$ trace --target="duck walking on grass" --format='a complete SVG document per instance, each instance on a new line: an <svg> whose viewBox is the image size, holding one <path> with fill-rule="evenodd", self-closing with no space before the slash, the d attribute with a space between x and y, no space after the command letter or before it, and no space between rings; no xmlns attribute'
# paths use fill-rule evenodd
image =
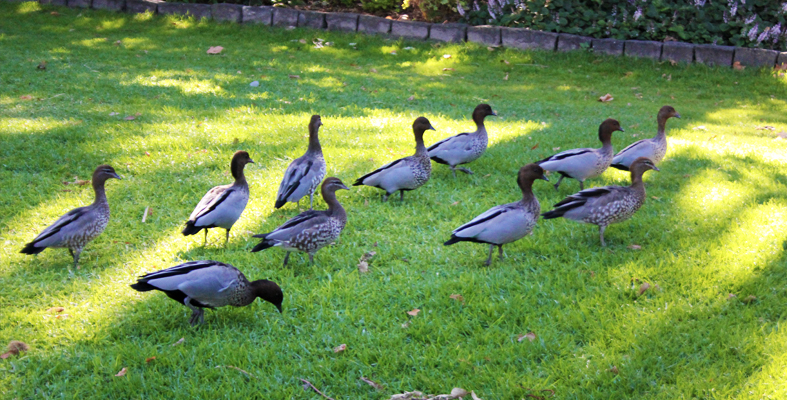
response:
<svg viewBox="0 0 787 400"><path fill-rule="evenodd" d="M604 232L608 225L624 221L628 219L644 204L646 193L642 177L646 171L651 170L660 171L650 159L640 157L631 164L631 185L626 187L620 186L612 186L600 187L584 190L569 196L555 205L555 209L542 214L545 219L549 219L561 217L584 223L594 224L598 226L601 245L605 247Z"/></svg>
<svg viewBox="0 0 787 400"><path fill-rule="evenodd" d="M329 177L322 183L321 192L324 201L328 204L328 209L323 211L309 210L301 213L269 233L256 235L253 236L263 240L250 251L257 252L275 246L281 247L287 251L282 265L287 265L290 252L299 251L308 253L310 261L314 263L314 254L322 248L338 239L347 222L346 212L337 199L335 192L341 189L349 190L339 178Z"/></svg>
<svg viewBox="0 0 787 400"><path fill-rule="evenodd" d="M487 266L491 265L493 249L498 246L500 259L503 255L502 246L518 240L531 233L539 217L540 205L532 190L533 182L538 179L548 180L542 168L536 164L529 164L522 167L518 172L517 183L522 193L522 200L494 207L453 231L451 238L444 245L450 245L463 241L489 244L489 256L486 262Z"/></svg>
<svg viewBox="0 0 787 400"><path fill-rule="evenodd" d="M110 165L100 165L95 170L92 177L92 184L95 195L95 200L91 205L74 209L59 218L55 223L48 227L22 249L21 254L37 254L49 247L54 248L68 248L73 258L75 268L77 268L80 255L85 246L103 232L108 224L110 217L110 211L105 191L105 183L109 178L122 179Z"/></svg>
<svg viewBox="0 0 787 400"><path fill-rule="evenodd" d="M204 322L204 308L215 308L229 305L239 307L250 305L257 297L276 306L280 313L282 312L283 293L277 283L267 280L248 281L244 274L231 265L215 261L206 260L188 262L170 268L147 274L139 278L137 283L130 285L135 290L141 292L156 290L164 292L168 297L190 308L193 312L189 322L191 326Z"/></svg>
<svg viewBox="0 0 787 400"><path fill-rule="evenodd" d="M449 166L455 179L457 169L467 174L474 174L470 169L461 167L457 168L457 165L467 164L476 160L484 154L488 144L488 136L485 128L484 121L487 116L495 116L497 115L488 104L479 104L474 110L472 118L475 123L477 128L475 132L463 133L444 139L434 144L428 148L429 157L437 163L444 164Z"/></svg>
<svg viewBox="0 0 787 400"><path fill-rule="evenodd" d="M207 233L210 228L219 227L226 229L225 246L227 245L230 230L245 209L249 196L249 188L244 173L244 168L246 164L254 162L246 151L237 151L233 156L231 163L231 172L236 181L232 184L214 187L206 193L192 213L181 233L185 236L193 235L204 229L205 233L204 245L207 243Z"/></svg>
<svg viewBox="0 0 787 400"><path fill-rule="evenodd" d="M662 107L659 112L657 117L658 129L656 136L652 138L640 140L630 145L616 154L613 159L611 166L618 169L628 171L630 166L633 161L640 157L645 157L650 159L655 165L659 164L664 157L667 150L666 127L666 123L668 119L673 117L680 118L680 116L673 107L667 105Z"/></svg>
<svg viewBox="0 0 787 400"><path fill-rule="evenodd" d="M319 115L313 115L309 124L309 141L308 148L305 154L291 163L286 170L278 191L275 204L276 209L280 208L288 202L298 203L304 196L309 195L310 201L310 205L309 209L313 209L313 196L316 189L319 186L326 174L326 163L323 156L318 134L319 127L323 125Z"/></svg>
<svg viewBox="0 0 787 400"><path fill-rule="evenodd" d="M556 172L561 175L554 187L558 189L563 179L567 177L575 179L579 181L581 190L584 190L584 180L594 178L602 174L609 166L612 160L614 152L611 140L613 131L624 131L617 120L611 119L607 119L600 125L598 134L599 139L602 143L602 147L597 149L593 148L584 148L568 150L548 157L538 162L541 167L548 171Z"/></svg>
<svg viewBox="0 0 787 400"><path fill-rule="evenodd" d="M414 155L391 162L359 178L354 182L353 186L365 185L379 188L386 191L386 195L382 195L382 201L386 201L391 194L400 191L400 200L403 200L404 192L416 189L424 184L429 180L431 173L431 163L424 144L423 135L426 130L434 130L429 121L424 117L418 117L412 125L416 143L416 150Z"/></svg>

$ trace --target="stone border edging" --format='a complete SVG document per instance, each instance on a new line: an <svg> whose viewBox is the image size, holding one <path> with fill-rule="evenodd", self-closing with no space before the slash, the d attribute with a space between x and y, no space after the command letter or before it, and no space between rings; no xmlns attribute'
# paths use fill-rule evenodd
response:
<svg viewBox="0 0 787 400"><path fill-rule="evenodd" d="M501 46L525 50L536 49L562 52L584 49L592 49L596 52L609 55L648 58L652 60L702 64L732 67L736 61L743 66L758 68L787 64L787 53L774 50L676 42L665 42L634 40L600 39L562 33L547 32L528 29L492 26L472 26L456 23L437 24L422 22L401 21L351 13L330 13L269 6L246 6L226 3L210 4L167 2L159 0L29 0L47 4L79 8L92 8L119 12L138 13L150 12L167 15L191 15L197 18L206 18L224 22L243 23L256 23L272 26L290 28L300 27L314 29L382 35L413 40L433 40L452 43L471 42L489 46ZM5 0L11 2L18 2L21 0Z"/></svg>

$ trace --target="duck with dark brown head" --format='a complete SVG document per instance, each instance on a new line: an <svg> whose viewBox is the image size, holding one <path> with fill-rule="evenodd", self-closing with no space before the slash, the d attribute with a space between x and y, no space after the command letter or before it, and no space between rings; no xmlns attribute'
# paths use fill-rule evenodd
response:
<svg viewBox="0 0 787 400"><path fill-rule="evenodd" d="M628 171L630 166L633 161L640 157L644 157L648 158L657 166L664 157L667 150L666 127L666 123L669 118L682 118L672 106L666 105L661 108L657 116L657 122L658 128L656 136L652 138L640 140L630 145L616 154L613 158L611 166L618 169Z"/></svg>
<svg viewBox="0 0 787 400"><path fill-rule="evenodd" d="M62 216L53 224L48 227L22 249L21 254L37 254L49 247L54 248L68 248L73 258L75 268L77 268L80 255L85 246L103 232L108 224L110 217L110 211L105 191L105 182L109 179L122 179L110 165L100 165L95 170L92 177L92 184L95 196L95 200L91 205L74 209Z"/></svg>
<svg viewBox="0 0 787 400"><path fill-rule="evenodd" d="M322 183L321 192L323 199L328 206L328 210L309 210L299 214L269 233L253 235L263 240L250 251L256 252L273 247L281 247L287 251L282 265L287 265L290 252L297 251L308 253L311 262L314 263L314 254L322 248L338 239L347 222L347 216L345 210L336 198L336 191L341 189L350 190L339 178L329 177Z"/></svg>
<svg viewBox="0 0 787 400"><path fill-rule="evenodd" d="M579 222L598 225L601 245L605 247L604 232L608 225L624 221L630 218L644 204L646 193L642 178L644 173L649 170L660 171L649 158L640 157L631 164L631 186L610 186L600 187L584 190L567 197L555 205L555 209L546 213L542 214L545 219L549 219L562 217Z"/></svg>
<svg viewBox="0 0 787 400"><path fill-rule="evenodd" d="M476 160L482 156L487 148L488 142L488 137L484 122L486 116L497 116L489 104L479 104L474 110L472 118L476 125L476 131L468 133L462 133L439 141L428 148L429 157L437 163L448 165L450 168L454 177L456 177L455 171L459 170L468 174L474 174L470 169L456 166L470 163Z"/></svg>
<svg viewBox="0 0 787 400"><path fill-rule="evenodd" d="M309 195L310 201L310 205L309 209L313 209L313 194L322 181L326 174L326 163L322 151L318 135L319 128L322 124L320 115L312 115L309 127L309 142L307 151L304 155L294 160L288 167L281 183L276 197L275 208L279 208L283 206L288 202L298 203L304 196Z"/></svg>
<svg viewBox="0 0 787 400"><path fill-rule="evenodd" d="M584 190L584 181L601 175L610 165L614 152L611 140L613 132L618 131L624 132L617 120L613 119L607 119L599 126L598 137L602 144L602 148L584 148L568 150L548 157L538 162L541 167L548 171L556 172L562 175L554 186L557 191L563 179L567 177L575 179L580 182L580 189Z"/></svg>
<svg viewBox="0 0 787 400"><path fill-rule="evenodd" d="M129 286L140 292L158 290L163 292L172 299L190 308L193 312L189 321L192 326L204 322L204 308L214 308L228 306L240 307L250 305L257 297L277 307L278 311L282 312L283 293L280 287L274 282L267 280L248 281L244 274L232 265L210 260L188 262L166 269L150 273L140 277L136 283Z"/></svg>
<svg viewBox="0 0 787 400"><path fill-rule="evenodd" d="M540 205L532 190L533 181L540 179L548 181L542 168L536 164L529 164L520 168L517 178L517 182L522 194L521 201L495 206L467 223L454 230L450 239L443 244L446 246L463 241L489 244L489 256L485 264L490 266L492 259L492 253L495 246L499 248L499 258L503 257L502 245L514 242L531 233L537 222L541 210Z"/></svg>
<svg viewBox="0 0 787 400"><path fill-rule="evenodd" d="M249 188L244 173L245 166L249 163L255 163L246 151L237 151L233 156L231 163L231 172L236 181L232 184L214 187L205 194L192 213L182 232L183 236L193 235L204 229L205 233L204 243L206 244L208 229L217 227L226 229L225 246L227 245L230 230L245 209L249 196Z"/></svg>
<svg viewBox="0 0 787 400"><path fill-rule="evenodd" d="M417 117L412 126L416 142L415 155L396 160L381 167L359 178L354 182L353 186L365 185L379 188L386 192L382 197L382 201L386 201L390 195L398 191L400 192L400 200L403 200L404 192L414 190L425 184L431 176L431 163L425 147L423 138L425 130L435 130L426 117Z"/></svg>

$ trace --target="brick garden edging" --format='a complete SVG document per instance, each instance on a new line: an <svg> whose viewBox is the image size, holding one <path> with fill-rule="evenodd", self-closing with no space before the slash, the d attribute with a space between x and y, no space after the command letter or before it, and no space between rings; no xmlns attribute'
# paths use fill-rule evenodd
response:
<svg viewBox="0 0 787 400"><path fill-rule="evenodd" d="M47 4L77 8L88 8L135 13L151 12L168 15L191 15L197 18L205 18L236 23L254 23L287 28L295 27L381 35L412 40L433 40L447 42L472 42L490 46L502 46L526 50L533 49L556 51L566 51L590 49L603 54L644 58L660 61L671 61L732 67L733 63L738 62L742 65L757 68L787 64L787 53L774 50L676 42L664 42L633 40L599 39L562 33L545 32L528 29L491 26L472 26L454 23L447 24L401 21L351 13L328 13L267 6L247 6L226 3L206 4L167 2L155 0L36 0L43 4ZM21 0L6 0L16 2Z"/></svg>

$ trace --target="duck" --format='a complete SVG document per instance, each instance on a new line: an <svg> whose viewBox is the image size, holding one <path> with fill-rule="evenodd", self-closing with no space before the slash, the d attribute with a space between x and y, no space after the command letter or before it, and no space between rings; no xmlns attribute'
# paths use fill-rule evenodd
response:
<svg viewBox="0 0 787 400"><path fill-rule="evenodd" d="M415 154L411 156L399 159L389 163L359 178L354 182L353 186L365 185L379 188L386 192L381 198L383 202L387 201L388 197L396 191L400 191L400 200L404 200L404 192L414 190L425 184L431 176L431 164L423 138L425 130L435 130L427 118L419 116L412 125L416 143Z"/></svg>
<svg viewBox="0 0 787 400"><path fill-rule="evenodd" d="M517 182L522 194L522 199L519 201L493 207L467 223L454 230L449 240L444 243L445 247L463 241L489 244L489 256L486 261L487 266L491 265L493 250L496 245L499 251L499 259L503 258L503 245L514 242L530 234L533 230L538 220L541 209L539 203L532 190L532 186L535 180L549 180L544 174L543 168L533 163L521 167L517 176Z"/></svg>
<svg viewBox="0 0 787 400"><path fill-rule="evenodd" d="M216 308L226 306L242 307L250 305L257 297L274 305L282 313L283 293L279 285L274 282L263 279L250 282L242 272L232 265L212 260L201 260L188 262L141 276L130 287L139 292L146 292L156 290L163 292L169 297L191 309L192 313L189 322L191 326L204 322L204 308Z"/></svg>
<svg viewBox="0 0 787 400"><path fill-rule="evenodd" d="M472 118L476 125L476 132L462 133L436 142L427 149L430 158L437 163L448 165L452 172L455 179L457 169L468 174L474 174L470 169L462 167L457 168L457 166L470 163L481 157L484 153L488 144L488 137L484 122L486 116L498 116L489 104L479 104L474 110L472 114Z"/></svg>
<svg viewBox="0 0 787 400"><path fill-rule="evenodd" d="M545 220L561 217L583 223L594 224L598 226L601 246L606 246L604 235L605 230L608 225L624 221L632 217L644 203L646 196L646 192L642 178L644 173L649 170L660 171L650 159L641 156L631 164L631 186L610 186L600 187L584 190L569 196L555 205L555 209L542 214Z"/></svg>
<svg viewBox="0 0 787 400"><path fill-rule="evenodd" d="M220 227L226 229L225 243L226 247L231 229L246 207L249 197L249 188L244 173L244 168L246 164L254 162L246 151L238 151L233 154L230 166L231 172L235 180L233 184L218 186L214 187L205 194L191 214L182 231L183 236L193 235L205 229L205 245L207 242L207 236L209 228Z"/></svg>
<svg viewBox="0 0 787 400"><path fill-rule="evenodd" d="M110 219L110 210L105 190L105 182L109 179L122 179L110 165L99 165L94 171L92 177L92 185L95 196L94 202L90 205L73 209L61 217L43 231L32 241L26 244L20 252L24 254L39 254L47 248L68 248L73 260L74 268L79 268L79 256L87 244L99 236L106 228Z"/></svg>
<svg viewBox="0 0 787 400"><path fill-rule="evenodd" d="M547 171L556 172L561 175L559 179L554 186L557 191L563 179L567 177L578 180L580 184L580 190L584 190L584 180L594 178L600 175L608 168L611 163L614 152L611 141L612 133L616 131L624 131L617 120L611 118L606 120L600 125L598 134L599 139L602 143L602 147L597 149L593 148L583 148L568 150L548 157L538 162L541 167Z"/></svg>
<svg viewBox="0 0 787 400"><path fill-rule="evenodd" d="M320 184L326 175L326 163L322 151L318 135L319 128L322 124L320 115L313 115L308 126L309 130L309 138L308 149L304 155L294 160L288 167L285 172L276 197L275 208L279 209L288 202L299 203L302 198L308 194L310 199L310 205L309 209L313 209L313 196L316 189Z"/></svg>
<svg viewBox="0 0 787 400"><path fill-rule="evenodd" d="M666 105L659 110L657 117L658 130L656 136L652 138L640 140L630 145L619 152L613 157L612 162L610 166L620 170L629 171L629 167L633 161L640 157L645 157L650 159L654 164L658 165L664 157L667 151L666 128L666 123L669 118L682 118L672 106Z"/></svg>
<svg viewBox="0 0 787 400"><path fill-rule="evenodd" d="M314 256L317 251L338 239L347 222L347 216L344 209L337 199L336 191L341 189L350 190L339 178L329 177L323 181L321 188L321 195L328 206L328 210L309 210L301 213L286 222L269 233L254 235L253 237L263 239L250 252L258 252L273 247L281 247L287 251L282 265L286 266L291 252L298 251L308 253L310 261L314 265Z"/></svg>

